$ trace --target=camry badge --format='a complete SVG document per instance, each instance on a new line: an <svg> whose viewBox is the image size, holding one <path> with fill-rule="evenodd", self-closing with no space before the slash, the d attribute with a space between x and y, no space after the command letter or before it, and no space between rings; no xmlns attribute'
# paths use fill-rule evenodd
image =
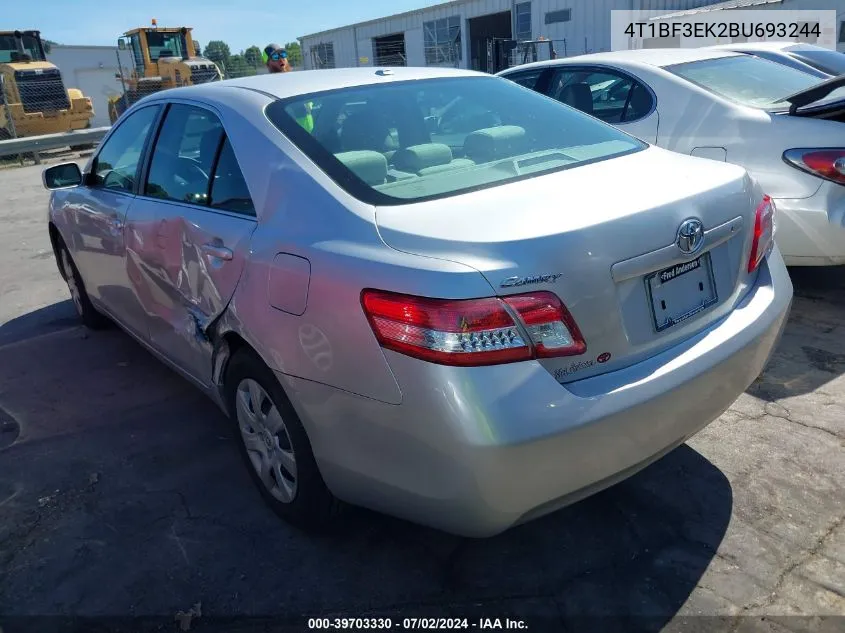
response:
<svg viewBox="0 0 845 633"><path fill-rule="evenodd" d="M546 274L522 277L518 276L508 277L500 282L500 287L504 288L521 286L539 283L554 283L562 276L562 272L557 274Z"/></svg>

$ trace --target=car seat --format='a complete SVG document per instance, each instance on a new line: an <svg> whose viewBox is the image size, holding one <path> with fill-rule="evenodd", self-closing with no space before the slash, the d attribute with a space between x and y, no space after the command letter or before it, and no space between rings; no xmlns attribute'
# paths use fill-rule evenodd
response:
<svg viewBox="0 0 845 633"><path fill-rule="evenodd" d="M592 92L588 84L584 83L575 83L564 86L560 94L559 100L565 104L591 115L593 114L593 103Z"/></svg>

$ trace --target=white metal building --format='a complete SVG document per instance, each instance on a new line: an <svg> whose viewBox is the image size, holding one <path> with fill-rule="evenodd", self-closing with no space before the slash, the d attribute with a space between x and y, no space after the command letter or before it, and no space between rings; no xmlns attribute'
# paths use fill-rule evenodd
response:
<svg viewBox="0 0 845 633"><path fill-rule="evenodd" d="M308 69L339 67L401 65L413 66L444 65L494 72L508 65L533 60L525 58L528 47L515 47L515 43L546 38L552 45L533 45L531 52L535 59L547 58L552 50L560 57L610 50L611 10L640 10L674 12L707 7L711 9L730 9L732 4L744 9L837 9L840 49L845 48L845 28L842 24L845 0L731 0L724 2L704 0L453 0L429 7L300 37L304 66Z"/></svg>
<svg viewBox="0 0 845 633"><path fill-rule="evenodd" d="M514 50L504 46L499 52L489 47L490 40L523 42L543 38L550 40L557 55L564 56L610 50L610 11L634 9L676 11L712 4L712 0L453 0L426 8L300 37L305 69L382 65L445 65L489 71L500 70L505 55L513 58ZM539 55L547 54L548 47L539 46Z"/></svg>
<svg viewBox="0 0 845 633"><path fill-rule="evenodd" d="M123 90L121 81L115 77L118 72L118 53L125 73L130 72L133 67L130 51L121 51L115 46L75 46L53 45L47 59L59 68L66 88L79 88L85 96L91 98L95 113L92 123L92 127L110 126L108 111L108 97L121 95Z"/></svg>

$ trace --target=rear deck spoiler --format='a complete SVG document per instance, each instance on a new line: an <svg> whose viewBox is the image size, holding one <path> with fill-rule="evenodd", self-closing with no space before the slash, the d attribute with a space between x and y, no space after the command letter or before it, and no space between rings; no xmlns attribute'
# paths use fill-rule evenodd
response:
<svg viewBox="0 0 845 633"><path fill-rule="evenodd" d="M835 77L833 77L807 89L793 94L782 100L790 104L789 114L794 115L799 108L821 100L837 89L845 86L845 74Z"/></svg>

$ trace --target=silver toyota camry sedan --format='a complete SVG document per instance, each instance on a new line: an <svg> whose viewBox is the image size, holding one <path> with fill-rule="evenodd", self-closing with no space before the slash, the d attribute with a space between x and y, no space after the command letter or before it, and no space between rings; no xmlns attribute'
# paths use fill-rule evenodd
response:
<svg viewBox="0 0 845 633"><path fill-rule="evenodd" d="M488 537L608 487L665 455L725 411L762 370L779 338L791 303L792 285L774 241L776 210L772 201L739 166L670 153L506 79L465 71L429 68L359 68L262 76L165 91L140 101L121 117L82 170L74 162L47 168L43 180L52 193L47 226L60 270L83 323L95 329L113 321L215 400L236 426L243 458L266 502L285 519L310 529L328 525L343 503L360 505L465 536Z"/></svg>

